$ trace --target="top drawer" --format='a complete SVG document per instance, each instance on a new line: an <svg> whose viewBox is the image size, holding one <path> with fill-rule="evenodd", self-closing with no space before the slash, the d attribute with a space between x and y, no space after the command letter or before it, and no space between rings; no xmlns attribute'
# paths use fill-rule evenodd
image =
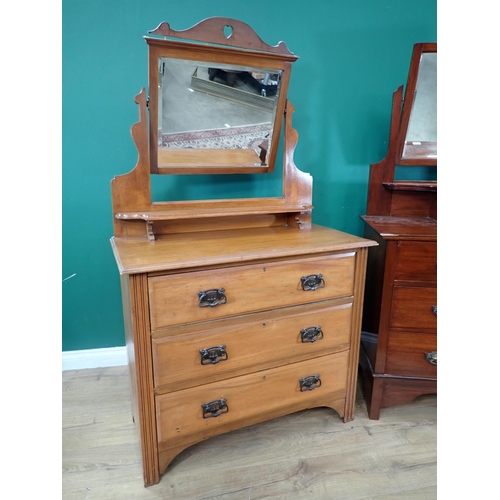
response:
<svg viewBox="0 0 500 500"><path fill-rule="evenodd" d="M399 241L395 269L395 274L394 278L397 280L410 280L433 281L437 281L437 247L436 242Z"/></svg>
<svg viewBox="0 0 500 500"><path fill-rule="evenodd" d="M150 313L152 330L175 325L213 320L231 316L313 302L352 295L354 278L355 254L350 253L309 259L243 266L161 276L149 278Z"/></svg>

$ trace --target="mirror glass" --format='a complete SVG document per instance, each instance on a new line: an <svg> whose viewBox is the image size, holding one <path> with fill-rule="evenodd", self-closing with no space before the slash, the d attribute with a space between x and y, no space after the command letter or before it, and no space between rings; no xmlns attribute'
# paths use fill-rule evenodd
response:
<svg viewBox="0 0 500 500"><path fill-rule="evenodd" d="M412 108L411 110L406 137L403 149L403 157L413 157L424 156L427 158L437 158L437 53L426 52L421 55L418 74Z"/></svg>
<svg viewBox="0 0 500 500"><path fill-rule="evenodd" d="M183 150L183 164L190 166L185 160L186 150L210 149L217 159L217 149L225 156L215 160L222 164L232 157L223 151L237 150L239 160L243 159L246 166L267 166L282 79L282 70L267 68L257 68L233 64L215 63L164 57L159 57L158 62L158 166L176 165L176 155L179 150Z"/></svg>
<svg viewBox="0 0 500 500"><path fill-rule="evenodd" d="M270 69L265 70L236 65L218 64L161 57L159 61L158 137L158 148L253 149L259 161L262 148L266 151L265 142L270 144L276 112L276 104L280 89L281 71Z"/></svg>

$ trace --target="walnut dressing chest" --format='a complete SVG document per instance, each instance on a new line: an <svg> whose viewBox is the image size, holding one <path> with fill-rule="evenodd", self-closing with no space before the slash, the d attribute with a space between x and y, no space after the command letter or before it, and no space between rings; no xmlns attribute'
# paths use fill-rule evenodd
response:
<svg viewBox="0 0 500 500"><path fill-rule="evenodd" d="M218 32L229 25L241 45L259 45L260 51L237 50L233 47L208 46L193 55L184 51L182 57L211 61L209 65L224 68L238 56L239 65L273 69L279 76L279 96L275 104L274 133L284 124L283 197L151 203L150 172L169 173L186 167L188 173L241 173L253 168L229 151L227 159L217 151L217 163L209 167L211 150L205 150L202 156L174 159L178 164L163 161L165 151L153 151L159 141L148 142L145 93L138 94L139 121L131 130L140 156L135 170L112 180L114 235L111 242L121 279L126 339L133 396L133 416L140 434L145 486L156 484L174 457L190 445L216 435L307 408L322 406L333 408L345 422L353 419L367 251L375 242L310 223L312 178L297 169L292 158L298 135L291 126L292 106L285 100L291 60L296 59L287 49L265 46L247 26L235 20L212 18L194 27L187 37L220 43ZM269 142L262 145L256 174L274 167ZM170 41L147 41L163 58L174 57ZM161 34L171 34L170 28L160 25ZM158 55L156 51L152 65L156 73ZM149 98L150 114L156 104ZM156 116L151 128L157 129Z"/></svg>
<svg viewBox="0 0 500 500"><path fill-rule="evenodd" d="M437 182L424 180L396 180L396 166L437 168L436 106L436 80L437 46L434 42L414 45L404 104L402 86L394 93L388 155L381 162L371 165L368 193L367 215L363 216L366 237L378 242L378 246L369 251L363 319L360 365L370 419L379 419L381 408L410 402L419 395L437 392Z"/></svg>

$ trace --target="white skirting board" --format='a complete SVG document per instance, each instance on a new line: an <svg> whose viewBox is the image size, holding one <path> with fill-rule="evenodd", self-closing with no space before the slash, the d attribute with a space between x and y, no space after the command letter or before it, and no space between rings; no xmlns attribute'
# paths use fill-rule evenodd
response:
<svg viewBox="0 0 500 500"><path fill-rule="evenodd" d="M128 365L126 346L121 347L105 348L97 349L93 349L74 351L62 351L62 371L71 370Z"/></svg>

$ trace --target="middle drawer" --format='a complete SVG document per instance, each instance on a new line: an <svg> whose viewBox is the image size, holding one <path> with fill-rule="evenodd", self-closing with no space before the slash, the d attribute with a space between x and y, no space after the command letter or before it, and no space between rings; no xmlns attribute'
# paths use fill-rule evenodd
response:
<svg viewBox="0 0 500 500"><path fill-rule="evenodd" d="M155 330L170 326L208 321L243 314L315 302L333 298L351 296L353 293L355 253L347 253L315 258L294 260L241 266L152 277L148 279L149 287L151 330Z"/></svg>
<svg viewBox="0 0 500 500"><path fill-rule="evenodd" d="M155 389L159 392L169 392L197 385L202 381L206 383L316 356L349 349L350 340L352 303L339 303L339 301L328 301L318 304L294 307L266 313L255 314L188 327L174 328L161 333L165 336L152 338L153 368Z"/></svg>
<svg viewBox="0 0 500 500"><path fill-rule="evenodd" d="M390 328L398 328L436 331L437 327L437 287L423 287L395 286L393 290L392 307L390 323Z"/></svg>

